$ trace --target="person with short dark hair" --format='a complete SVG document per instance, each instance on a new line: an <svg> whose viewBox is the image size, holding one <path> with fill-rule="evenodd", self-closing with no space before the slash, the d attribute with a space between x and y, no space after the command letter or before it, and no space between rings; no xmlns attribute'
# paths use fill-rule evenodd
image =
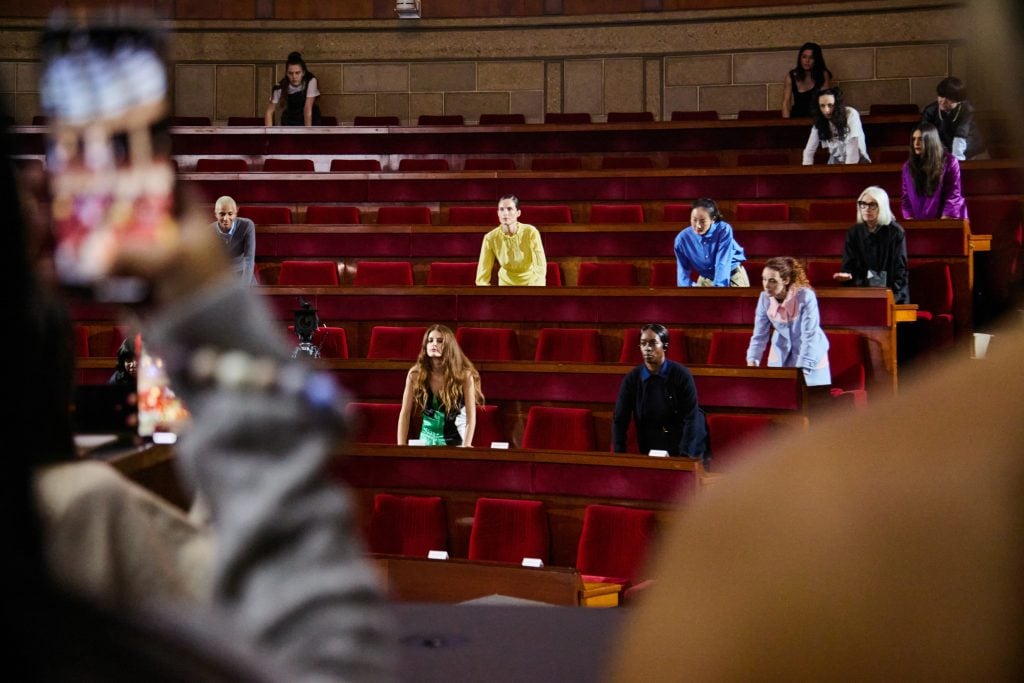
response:
<svg viewBox="0 0 1024 683"><path fill-rule="evenodd" d="M783 118L813 117L816 109L816 96L819 91L830 88L833 78L832 72L827 67L820 45L813 42L806 42L799 50L795 68L789 71L785 77L782 110Z"/></svg>
<svg viewBox="0 0 1024 683"><path fill-rule="evenodd" d="M692 201L691 224L677 235L674 242L674 252L677 263L677 286L682 287L727 287L731 286L750 287L748 275L742 263L746 260L745 252L735 239L732 226L724 220L716 202L709 198L700 198ZM691 270L696 270L698 276L696 283L691 282Z"/></svg>
<svg viewBox="0 0 1024 683"><path fill-rule="evenodd" d="M516 286L546 286L547 264L540 232L532 225L520 223L518 219L521 214L518 197L510 194L501 197L497 209L500 225L487 233L482 242L475 283L479 286L490 286L493 266L496 260L499 264L498 284Z"/></svg>
<svg viewBox="0 0 1024 683"><path fill-rule="evenodd" d="M275 112L282 107L281 126L312 126L321 125L321 114L317 103L320 93L316 77L308 69L300 52L291 52L286 59L286 76L273 86L271 97L265 115L265 123L267 127L273 126Z"/></svg>
<svg viewBox="0 0 1024 683"><path fill-rule="evenodd" d="M980 158L989 158L979 129L974 120L975 112L973 104L968 101L968 91L962 80L953 76L941 80L936 88L936 101L925 107L922 113L922 120L935 126L944 147L959 161Z"/></svg>
<svg viewBox="0 0 1024 683"><path fill-rule="evenodd" d="M842 93L838 86L818 92L817 105L810 134L803 153L802 165L813 165L815 152L819 145L829 151L828 164L847 164L868 163L872 160L868 157L866 138L858 111L844 104Z"/></svg>
<svg viewBox="0 0 1024 683"><path fill-rule="evenodd" d="M905 231L896 221L892 213L888 194L881 187L871 186L863 191L857 201L857 223L850 228L845 239L841 268L833 277L837 281L855 286L868 286L889 287L893 292L895 304L909 304L909 277Z"/></svg>
<svg viewBox="0 0 1024 683"><path fill-rule="evenodd" d="M237 204L231 196L222 196L215 201L215 222L212 226L223 243L238 275L243 281L252 284L255 280L254 272L255 262L255 235L256 229L252 220L237 216Z"/></svg>
<svg viewBox="0 0 1024 683"><path fill-rule="evenodd" d="M945 218L967 219L967 209L962 192L960 166L958 160L944 148L937 130L931 123L921 122L915 127L911 138L910 155L902 170L902 197L901 206L903 218L909 220L933 220Z"/></svg>
<svg viewBox="0 0 1024 683"><path fill-rule="evenodd" d="M709 455L707 426L704 413L698 404L696 387L690 371L682 365L665 357L670 341L669 331L662 325L651 323L640 327L639 344L644 362L630 371L622 381L613 414L612 429L612 444L614 452L623 453L627 451L627 435L630 422L635 420L637 444L640 452L646 454L653 450L662 450L673 456L682 456L705 459Z"/></svg>

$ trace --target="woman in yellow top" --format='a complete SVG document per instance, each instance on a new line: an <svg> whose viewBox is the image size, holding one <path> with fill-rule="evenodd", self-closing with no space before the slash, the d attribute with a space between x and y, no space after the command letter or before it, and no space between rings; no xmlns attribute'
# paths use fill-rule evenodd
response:
<svg viewBox="0 0 1024 683"><path fill-rule="evenodd" d="M498 285L525 286L544 286L546 282L546 260L540 234L536 227L518 222L521 212L518 206L519 200L513 195L505 195L499 199L498 214L500 225L487 233L483 239L475 283L480 286L490 285L494 260L499 262Z"/></svg>

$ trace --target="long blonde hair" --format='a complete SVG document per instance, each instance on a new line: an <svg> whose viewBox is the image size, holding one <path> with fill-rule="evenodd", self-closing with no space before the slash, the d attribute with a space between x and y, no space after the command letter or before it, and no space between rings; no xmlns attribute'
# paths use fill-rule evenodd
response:
<svg viewBox="0 0 1024 683"><path fill-rule="evenodd" d="M474 365L465 355L459 346L451 329L444 325L436 324L429 327L424 335L422 345L415 367L418 371L414 396L415 402L421 410L425 409L428 397L428 383L433 366L427 354L427 342L431 332L440 332L444 338L441 358L441 369L444 375L443 386L437 396L446 413L456 412L464 403L463 386L467 377L473 377L477 404L484 404L484 397L482 393L480 376Z"/></svg>

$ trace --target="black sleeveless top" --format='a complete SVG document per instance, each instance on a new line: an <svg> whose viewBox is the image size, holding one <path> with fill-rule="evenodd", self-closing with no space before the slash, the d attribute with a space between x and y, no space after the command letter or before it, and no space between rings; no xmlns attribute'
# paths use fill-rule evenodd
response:
<svg viewBox="0 0 1024 683"><path fill-rule="evenodd" d="M315 77L312 73L307 71L300 90L288 95L289 83L287 77L281 80L275 89L279 89L285 106L281 118L281 125L294 126L304 126L304 108L307 97L307 90L309 82ZM312 114L312 125L320 125L322 120L318 105L314 103Z"/></svg>

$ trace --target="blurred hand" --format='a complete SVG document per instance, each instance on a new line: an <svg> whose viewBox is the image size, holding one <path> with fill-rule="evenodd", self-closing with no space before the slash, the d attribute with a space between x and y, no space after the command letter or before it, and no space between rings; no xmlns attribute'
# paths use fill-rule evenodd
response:
<svg viewBox="0 0 1024 683"><path fill-rule="evenodd" d="M853 278L852 274L844 272L838 272L833 274L833 279L837 281L844 282L852 280Z"/></svg>

